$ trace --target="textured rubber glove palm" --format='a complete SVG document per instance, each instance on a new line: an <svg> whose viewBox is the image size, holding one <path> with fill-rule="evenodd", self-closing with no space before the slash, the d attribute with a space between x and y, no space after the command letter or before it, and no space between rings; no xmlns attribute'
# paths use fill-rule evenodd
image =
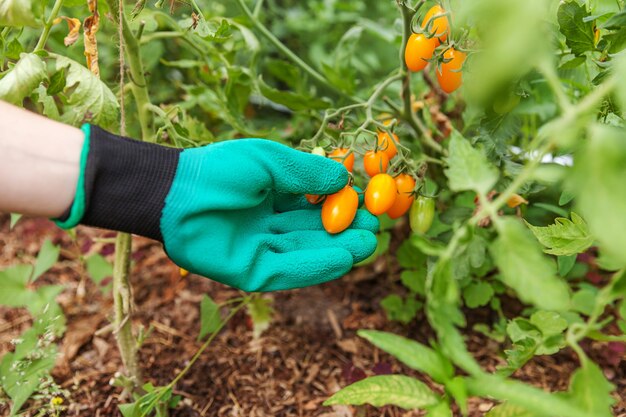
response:
<svg viewBox="0 0 626 417"><path fill-rule="evenodd" d="M338 278L350 270L353 264L367 258L376 248L377 219L361 209L351 228L338 235L331 235L323 230L319 208L311 205L304 199L303 194L327 194L336 192L347 184L349 174L342 165L326 158L297 151L270 141L254 139L223 142L182 152L170 192L166 198L161 221L161 229L166 251L173 260L182 267L226 284L249 291L269 291L308 286Z"/></svg>
<svg viewBox="0 0 626 417"><path fill-rule="evenodd" d="M348 183L348 173L340 163L319 156L301 152L268 140L246 139L222 142L199 148L181 150L132 140L114 135L94 126L84 125L85 143L81 157L81 171L74 203L57 223L62 227L72 227L79 223L146 236L163 242L167 252L174 262L190 271L238 288L250 291L270 291L308 286L338 278L350 270L353 264L366 258L375 251L378 220L364 210L359 210L351 228L337 235L330 235L322 228L320 206L309 205L303 194L331 194L343 188Z"/></svg>

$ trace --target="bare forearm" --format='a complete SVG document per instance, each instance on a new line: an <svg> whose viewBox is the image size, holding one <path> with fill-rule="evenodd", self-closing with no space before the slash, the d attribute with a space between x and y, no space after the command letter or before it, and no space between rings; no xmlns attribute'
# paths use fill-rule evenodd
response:
<svg viewBox="0 0 626 417"><path fill-rule="evenodd" d="M0 212L13 212L39 216L54 217L60 216L71 204L74 198L79 174L80 155L84 138L81 130L49 119L0 101Z"/></svg>

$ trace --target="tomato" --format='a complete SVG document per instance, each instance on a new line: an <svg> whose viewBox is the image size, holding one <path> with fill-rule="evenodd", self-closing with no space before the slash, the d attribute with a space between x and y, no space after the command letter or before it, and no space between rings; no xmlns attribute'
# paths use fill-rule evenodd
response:
<svg viewBox="0 0 626 417"><path fill-rule="evenodd" d="M329 158L334 160L343 164L349 172L353 172L354 160L354 153L349 150L350 149L344 148L337 148L332 151L328 154Z"/></svg>
<svg viewBox="0 0 626 417"><path fill-rule="evenodd" d="M386 172L389 164L389 158L386 152L381 150L376 151L369 151L365 153L363 161L365 170L368 175L372 177L378 174Z"/></svg>
<svg viewBox="0 0 626 417"><path fill-rule="evenodd" d="M397 197L397 186L392 176L382 173L377 175L376 175L370 180L365 193L365 205L369 212L375 215L380 215L388 211L393 205Z"/></svg>
<svg viewBox="0 0 626 417"><path fill-rule="evenodd" d="M379 149L384 150L390 160L397 155L398 151L397 152L397 147L394 141L398 142L399 140L398 136L394 132L392 140L387 132L378 132L377 141L377 145Z"/></svg>
<svg viewBox="0 0 626 417"><path fill-rule="evenodd" d="M325 149L319 146L312 149L311 154L312 154L325 157L326 155Z"/></svg>
<svg viewBox="0 0 626 417"><path fill-rule="evenodd" d="M410 226L413 232L423 234L429 230L434 220L435 201L432 197L418 196L411 208L409 216L410 220Z"/></svg>
<svg viewBox="0 0 626 417"><path fill-rule="evenodd" d="M444 58L447 62L442 63L440 68L437 69L437 78L442 90L449 94L458 89L462 83L462 74L461 70L465 61L467 55L464 52L458 51L453 48L450 48L444 52Z"/></svg>
<svg viewBox="0 0 626 417"><path fill-rule="evenodd" d="M316 205L320 203L324 200L325 196L323 195L317 195L309 194L305 194L305 197L310 204Z"/></svg>
<svg viewBox="0 0 626 417"><path fill-rule="evenodd" d="M357 192L351 186L347 186L335 194L328 196L322 207L321 212L322 222L326 231L331 234L336 234L341 232L348 228L355 218L359 203Z"/></svg>
<svg viewBox="0 0 626 417"><path fill-rule="evenodd" d="M405 49L405 61L408 69L415 72L423 70L427 66L428 62L432 57L436 48L439 44L439 41L434 37L429 39L423 34L415 34L415 33L410 36Z"/></svg>
<svg viewBox="0 0 626 417"><path fill-rule="evenodd" d="M415 198L413 194L415 188L416 182L414 178L408 174L402 173L394 178L398 194L392 207L387 212L388 216L393 219L396 219L404 215L410 208Z"/></svg>
<svg viewBox="0 0 626 417"><path fill-rule="evenodd" d="M449 21L447 16L442 16L438 17L433 20L431 19L435 16L444 14L447 12L439 5L435 5L427 12L423 20L422 24L422 28L429 31L434 34L436 38L438 38L440 42L446 42L449 30ZM430 27L426 27L430 24Z"/></svg>

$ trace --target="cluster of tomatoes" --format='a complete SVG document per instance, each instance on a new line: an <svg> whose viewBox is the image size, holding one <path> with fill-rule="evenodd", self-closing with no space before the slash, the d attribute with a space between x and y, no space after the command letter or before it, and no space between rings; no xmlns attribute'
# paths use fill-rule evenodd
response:
<svg viewBox="0 0 626 417"><path fill-rule="evenodd" d="M435 5L428 11L423 20L421 25L424 30L422 33L413 33L408 40L405 50L405 61L408 69L415 72L422 71L432 59L437 47L448 41L448 36L450 25L446 12L440 5ZM437 79L442 90L449 94L458 89L462 83L462 75L461 70L467 56L464 52L457 50L450 44L443 54L443 60L436 70Z"/></svg>
<svg viewBox="0 0 626 417"><path fill-rule="evenodd" d="M365 206L369 212L375 215L381 215L385 213L392 219L396 219L406 214L415 202L416 181L412 176L406 173L400 173L394 177L387 173L390 161L397 155L398 151L395 143L398 139L397 135L393 134L393 140L387 132L379 132L376 149L365 152L363 159L363 167L365 172L370 178L364 194L364 200ZM353 221L359 205L358 191L350 184L337 193L326 196L307 195L308 201L313 204L323 203L321 213L323 226L328 233L334 234L339 233L348 228ZM346 148L337 148L328 154L328 157L341 163L352 173L354 167L355 157L354 152ZM322 148L314 148L313 153L323 156L325 152Z"/></svg>

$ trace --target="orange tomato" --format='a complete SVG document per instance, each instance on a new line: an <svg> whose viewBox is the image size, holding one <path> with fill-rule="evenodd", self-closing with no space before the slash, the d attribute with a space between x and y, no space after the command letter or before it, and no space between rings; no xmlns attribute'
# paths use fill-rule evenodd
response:
<svg viewBox="0 0 626 417"><path fill-rule="evenodd" d="M462 83L462 74L461 70L467 56L465 52L458 51L453 48L449 48L444 54L445 62L441 64L441 68L438 68L436 72L438 81L443 91L449 94L458 89Z"/></svg>
<svg viewBox="0 0 626 417"><path fill-rule="evenodd" d="M376 151L369 151L365 153L363 161L365 170L368 175L372 177L378 174L386 172L389 164L389 158L386 152L381 150Z"/></svg>
<svg viewBox="0 0 626 417"><path fill-rule="evenodd" d="M306 194L305 197L310 204L316 205L320 203L324 200L325 196L321 195Z"/></svg>
<svg viewBox="0 0 626 417"><path fill-rule="evenodd" d="M377 145L379 149L384 150L390 160L397 155L398 151L397 152L397 147L394 141L399 141L398 137L394 132L392 140L388 133L384 132L378 132Z"/></svg>
<svg viewBox="0 0 626 417"><path fill-rule="evenodd" d="M436 48L439 44L439 40L434 37L429 39L423 34L415 34L415 33L410 36L405 49L405 62L409 70L416 72L422 70L427 66L428 62L432 57Z"/></svg>
<svg viewBox="0 0 626 417"><path fill-rule="evenodd" d="M447 40L447 36L449 29L449 21L447 16L441 16L436 18L432 20L434 16L445 14L447 12L439 5L435 5L427 12L423 20L422 24L422 28L426 30L429 29L440 42L444 42ZM430 26L428 29L427 26L430 22Z"/></svg>
<svg viewBox="0 0 626 417"><path fill-rule="evenodd" d="M388 211L393 205L397 197L397 186L392 176L382 173L373 177L368 184L365 194L365 205L369 212L375 215L380 215Z"/></svg>
<svg viewBox="0 0 626 417"><path fill-rule="evenodd" d="M350 149L344 148L337 148L332 151L328 154L329 158L334 160L343 164L349 172L353 172L354 160L354 153L349 150Z"/></svg>
<svg viewBox="0 0 626 417"><path fill-rule="evenodd" d="M413 177L404 173L402 173L394 178L398 194L394 203L391 208L387 212L388 216L393 219L396 219L404 215L411 207L415 198L413 193L415 188L416 182Z"/></svg>
<svg viewBox="0 0 626 417"><path fill-rule="evenodd" d="M335 194L328 196L322 207L321 214L323 226L328 233L333 234L339 233L348 228L354 219L357 211L359 202L357 193L351 186L347 186Z"/></svg>

